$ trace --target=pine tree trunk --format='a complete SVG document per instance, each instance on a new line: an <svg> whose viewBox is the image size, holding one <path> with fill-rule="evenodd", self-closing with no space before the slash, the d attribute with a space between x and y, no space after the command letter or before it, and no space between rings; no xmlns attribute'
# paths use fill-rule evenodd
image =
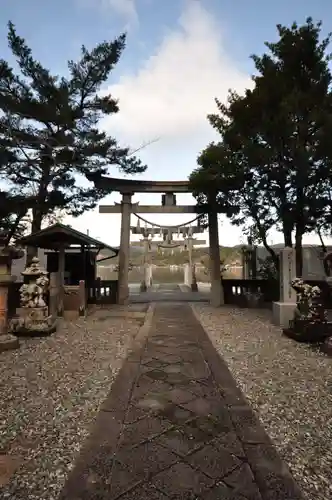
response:
<svg viewBox="0 0 332 500"><path fill-rule="evenodd" d="M33 209L32 212L32 217L31 234L37 232L41 229L42 219L42 214L37 209ZM27 247L26 262L26 266L30 265L32 261L32 259L38 255L38 248L34 247Z"/></svg>
<svg viewBox="0 0 332 500"><path fill-rule="evenodd" d="M298 277L302 277L303 269L303 259L302 242L303 232L297 227L296 231L295 240L295 245L296 265L296 276Z"/></svg>
<svg viewBox="0 0 332 500"><path fill-rule="evenodd" d="M284 241L285 247L289 247L291 248L293 247L292 240L292 229L284 225L283 228Z"/></svg>

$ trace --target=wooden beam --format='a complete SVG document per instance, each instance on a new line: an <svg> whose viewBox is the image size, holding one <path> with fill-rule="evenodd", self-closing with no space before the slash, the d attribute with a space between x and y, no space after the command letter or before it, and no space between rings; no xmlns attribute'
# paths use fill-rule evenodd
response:
<svg viewBox="0 0 332 500"><path fill-rule="evenodd" d="M152 246L157 246L158 244L162 244L166 242L163 240L150 240L151 247ZM199 240L193 239L193 245L206 245L206 240ZM188 240L172 240L172 243L181 244L181 245L188 244ZM135 242L137 241L132 241L131 243L136 246L143 246L144 242L140 240L141 241Z"/></svg>
<svg viewBox="0 0 332 500"><path fill-rule="evenodd" d="M138 205L132 208L132 213L144 213L167 214L165 213L174 214L186 214L197 213L196 211L197 209L195 205L173 206L149 205ZM99 213L117 214L121 214L121 205L99 205Z"/></svg>
<svg viewBox="0 0 332 500"><path fill-rule="evenodd" d="M130 194L139 193L190 193L191 191L188 180L182 181L158 181L138 180L115 178L104 176L97 177L92 175L91 174L89 180L94 183L96 187L109 187L111 191L117 191L121 193L132 193Z"/></svg>
<svg viewBox="0 0 332 500"><path fill-rule="evenodd" d="M159 235L161 230L163 234L167 234L170 232L173 234L178 234L182 236L183 236L183 232L181 230L182 225L181 227L180 225L180 232L178 227L155 227L157 226L152 227L148 227L146 228L141 226L139 227L135 226L131 226L130 228L133 234L140 234L144 237L145 232L149 234L150 235ZM199 226L191 226L192 235L193 234L198 234L202 233L206 230L205 229Z"/></svg>

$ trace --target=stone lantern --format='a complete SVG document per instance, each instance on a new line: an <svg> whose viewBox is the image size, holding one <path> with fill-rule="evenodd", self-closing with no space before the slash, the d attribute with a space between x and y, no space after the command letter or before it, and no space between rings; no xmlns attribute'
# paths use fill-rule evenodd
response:
<svg viewBox="0 0 332 500"><path fill-rule="evenodd" d="M12 321L13 331L18 334L35 335L46 335L52 333L56 330L56 321L54 317L48 313L48 307L45 300L48 292L49 286L48 272L41 266L38 258L34 257L30 265L22 273L24 279L24 283L20 289L20 305L19 318Z"/></svg>
<svg viewBox="0 0 332 500"><path fill-rule="evenodd" d="M11 268L12 260L21 258L24 254L23 250L7 245L7 234L3 233L0 233L0 352L12 349L19 347L18 339L15 336L8 332L8 293L10 285L17 279L11 275Z"/></svg>

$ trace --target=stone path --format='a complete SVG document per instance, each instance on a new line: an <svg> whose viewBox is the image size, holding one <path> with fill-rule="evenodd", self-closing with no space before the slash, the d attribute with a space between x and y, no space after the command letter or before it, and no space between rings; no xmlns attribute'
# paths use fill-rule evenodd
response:
<svg viewBox="0 0 332 500"><path fill-rule="evenodd" d="M184 292L178 284L172 283L165 283L161 284L152 285L152 288L145 292L131 293L130 298L130 303L139 303L162 302L209 302L210 296L208 292L193 292L187 288Z"/></svg>
<svg viewBox="0 0 332 500"><path fill-rule="evenodd" d="M295 500L303 498L286 466L280 459L265 432L248 406L224 362L219 357L188 304L157 304L148 338L140 338L136 347L123 366L97 419L95 427L74 468L60 497L61 500L117 500L217 499L236 500Z"/></svg>

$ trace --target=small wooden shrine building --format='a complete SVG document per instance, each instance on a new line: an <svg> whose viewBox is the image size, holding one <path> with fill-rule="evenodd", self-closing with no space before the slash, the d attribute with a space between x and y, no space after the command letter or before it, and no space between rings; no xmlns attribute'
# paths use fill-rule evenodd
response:
<svg viewBox="0 0 332 500"><path fill-rule="evenodd" d="M46 250L47 262L46 267L48 272L62 272L65 285L78 285L80 280L85 280L87 287L92 286L96 279L96 270L98 259L98 255L101 250L108 250L111 258L118 256L118 249L112 247L72 228L73 227L59 223L55 224L22 238L19 243L23 246L28 246Z"/></svg>

